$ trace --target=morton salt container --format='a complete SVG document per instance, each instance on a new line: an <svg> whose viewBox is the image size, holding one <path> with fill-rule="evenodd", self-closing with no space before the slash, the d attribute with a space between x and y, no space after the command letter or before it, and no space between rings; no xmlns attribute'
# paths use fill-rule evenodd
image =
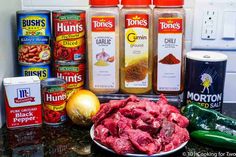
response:
<svg viewBox="0 0 236 157"><path fill-rule="evenodd" d="M154 0L154 6L155 4L154 13L154 72L153 89L155 93L178 94L182 93L184 89L184 43L184 39L185 25L184 27L185 19L185 12L183 8L184 0Z"/></svg>
<svg viewBox="0 0 236 157"><path fill-rule="evenodd" d="M91 7L88 12L87 17L87 24L88 22L87 31L87 36L88 58L88 64L89 74L88 72L89 80L89 89L97 94L114 93L119 92L119 8L116 6L119 4L119 0L90 0Z"/></svg>
<svg viewBox="0 0 236 157"><path fill-rule="evenodd" d="M152 83L152 26L152 11L149 5L151 4L151 0L122 0L121 2L123 6L121 10L120 23L121 21L120 29L121 33L120 42L121 56L120 54L121 60L120 58L121 64L121 76L120 81L121 87L121 91L125 93L142 94L149 93L152 87L151 83Z"/></svg>
<svg viewBox="0 0 236 157"><path fill-rule="evenodd" d="M223 95L225 76L226 70L227 56L223 54L214 52L198 51L193 51L188 53L187 52L186 61L186 78L184 98L184 102L186 105L193 102L196 102L200 104L205 108L214 109L221 112L223 100Z"/></svg>

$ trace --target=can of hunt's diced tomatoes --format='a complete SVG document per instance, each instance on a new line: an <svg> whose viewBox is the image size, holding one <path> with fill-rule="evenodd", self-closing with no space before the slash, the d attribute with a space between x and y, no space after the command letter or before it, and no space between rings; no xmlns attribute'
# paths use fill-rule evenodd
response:
<svg viewBox="0 0 236 157"><path fill-rule="evenodd" d="M85 16L85 11L81 10L77 10L65 11L57 10L59 11L53 11L52 16L53 23L54 41L54 58L57 62L58 60L67 61L83 61L85 58L85 52L86 44L85 39L86 29L85 25L86 21Z"/></svg>
<svg viewBox="0 0 236 157"><path fill-rule="evenodd" d="M44 116L44 123L48 124L49 125L56 125L64 123L67 119L66 112L66 83L63 79L55 78L50 78L45 80L41 82L42 90L43 106Z"/></svg>

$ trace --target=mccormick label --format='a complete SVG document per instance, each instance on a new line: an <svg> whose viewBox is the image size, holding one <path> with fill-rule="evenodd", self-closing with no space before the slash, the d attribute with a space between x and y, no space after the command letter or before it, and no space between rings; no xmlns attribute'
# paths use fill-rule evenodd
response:
<svg viewBox="0 0 236 157"><path fill-rule="evenodd" d="M84 54L85 52L85 34L86 30L85 25L85 13L84 11L72 12L60 12L62 11L56 12L57 11L53 12L53 18L54 36L55 40L54 41L54 52L55 60L71 61L75 61L84 60L85 58Z"/></svg>
<svg viewBox="0 0 236 157"><path fill-rule="evenodd" d="M115 68L116 62L117 62L115 57L116 51L116 43L119 41L116 41L115 25L115 17L113 16L94 16L91 18L92 32L92 62L93 66L92 70L93 76L93 87L98 89L100 88L107 89L111 89L115 88L115 73L116 69Z"/></svg>
<svg viewBox="0 0 236 157"><path fill-rule="evenodd" d="M39 80L44 80L50 77L51 77L51 72L49 64L44 64L46 65L38 64L40 65L34 64L36 65L20 65L20 75L23 76L37 76L41 79Z"/></svg>
<svg viewBox="0 0 236 157"><path fill-rule="evenodd" d="M18 11L17 14L17 26L18 48L18 59L20 63L32 63L30 64L39 63L47 63L51 60L50 59L51 56L50 51L51 25L50 24L50 12L48 11L34 11L30 12Z"/></svg>
<svg viewBox="0 0 236 157"><path fill-rule="evenodd" d="M157 88L158 91L178 91L180 90L181 82L181 74L182 56L183 46L182 48L183 40L183 19L181 18L159 18L158 21L158 32L157 49L158 55L157 64L157 77L158 81Z"/></svg>
<svg viewBox="0 0 236 157"><path fill-rule="evenodd" d="M148 87L148 79L149 81L148 75L149 45L149 30L149 15L147 14L128 14L126 15L125 16L125 87L128 88L143 88Z"/></svg>
<svg viewBox="0 0 236 157"><path fill-rule="evenodd" d="M22 127L27 126L38 125L42 124L42 115L41 102L40 81L38 77L34 76L30 77L24 77L6 78L4 79L5 93L6 116L7 122L7 127L10 128Z"/></svg>
<svg viewBox="0 0 236 157"><path fill-rule="evenodd" d="M223 94L225 77L226 65L226 61L206 62L208 61L198 61L187 58L186 61L186 80L185 89L184 100L185 104L189 104L195 102L199 103L202 106L206 108L213 109L218 110L216 111L221 111L222 107L223 99Z"/></svg>
<svg viewBox="0 0 236 157"><path fill-rule="evenodd" d="M85 68L86 68L84 63L80 63L73 65L60 65L60 63L57 63L56 66L56 74L57 78L60 78L66 81L67 87L67 89L72 89L79 88L83 87L85 80Z"/></svg>
<svg viewBox="0 0 236 157"><path fill-rule="evenodd" d="M55 125L60 124L66 121L67 120L66 111L66 97L67 99L66 93L66 89L65 85L60 85L56 86L56 85L54 86L43 86L42 89L43 100L44 104L43 103L44 113L44 121L46 124Z"/></svg>

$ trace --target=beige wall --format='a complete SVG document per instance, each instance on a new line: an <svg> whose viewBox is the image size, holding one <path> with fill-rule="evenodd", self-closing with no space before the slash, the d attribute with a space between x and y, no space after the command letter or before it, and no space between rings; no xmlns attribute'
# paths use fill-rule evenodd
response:
<svg viewBox="0 0 236 157"><path fill-rule="evenodd" d="M4 104L3 101L4 99L3 94L3 90L2 81L4 77L14 76L16 67L16 61L15 63L16 57L16 53L15 49L16 45L16 37L15 39L16 33L16 25L15 27L16 22L15 18L16 10L19 10L21 7L21 1L19 0L8 0L6 1L1 1L0 4L0 106L1 104L0 113L0 127L1 127L3 119L5 119L5 115L3 113L4 109L3 108Z"/></svg>

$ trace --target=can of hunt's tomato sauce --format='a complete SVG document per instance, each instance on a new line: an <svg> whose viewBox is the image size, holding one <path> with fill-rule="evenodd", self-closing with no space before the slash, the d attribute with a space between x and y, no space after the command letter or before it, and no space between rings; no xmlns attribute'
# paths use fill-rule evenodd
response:
<svg viewBox="0 0 236 157"><path fill-rule="evenodd" d="M65 80L66 81L67 91L67 98L69 98L73 93L74 92L78 89L82 89L85 83L85 69L86 67L84 62L78 62L70 61L72 62L62 61L57 61L55 65L55 74L57 78L60 78Z"/></svg>
<svg viewBox="0 0 236 157"><path fill-rule="evenodd" d="M79 10L63 11L59 10L57 11L53 11L52 16L53 23L54 41L54 60L71 61L81 61L85 59L85 51L86 47L85 36L86 32L85 21L86 23L85 15L85 11Z"/></svg>
<svg viewBox="0 0 236 157"><path fill-rule="evenodd" d="M66 83L63 79L55 78L50 78L45 80L41 82L42 90L43 104L44 114L44 123L51 125L56 125L64 123L67 119L66 112Z"/></svg>
<svg viewBox="0 0 236 157"><path fill-rule="evenodd" d="M213 109L218 111L222 111L223 95L225 78L226 70L227 56L223 54L214 52L198 51L193 51L186 54L186 77L184 98L184 102L186 105L193 102L198 103L202 106L209 109Z"/></svg>
<svg viewBox="0 0 236 157"><path fill-rule="evenodd" d="M51 55L50 51L51 51L50 45L51 35L50 11L38 10L32 11L28 11L22 10L24 11L17 11L16 16L17 14L17 27L18 49L18 57L19 63L27 64L44 63L49 63L50 61Z"/></svg>

